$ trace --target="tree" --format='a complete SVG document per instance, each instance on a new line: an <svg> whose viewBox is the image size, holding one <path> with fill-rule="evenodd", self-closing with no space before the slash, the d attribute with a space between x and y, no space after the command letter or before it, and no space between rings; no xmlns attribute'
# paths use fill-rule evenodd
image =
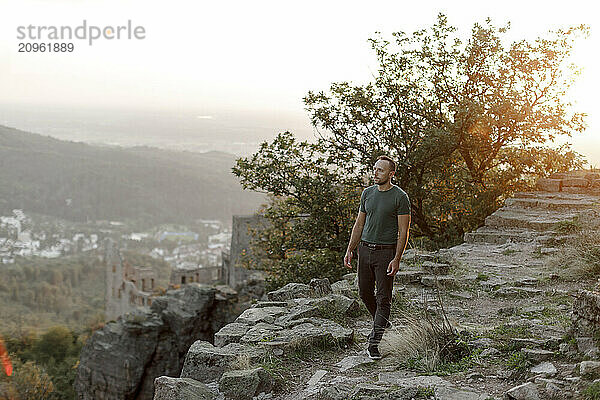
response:
<svg viewBox="0 0 600 400"><path fill-rule="evenodd" d="M575 38L588 30L583 26L554 32L550 36L530 42L523 40L505 46L507 28L495 28L489 19L483 25L475 24L469 40L464 44L442 13L433 27L408 34L396 32L392 43L380 37L370 40L379 62L379 70L373 82L363 86L353 86L345 82L332 84L329 92L309 92L304 101L313 123L320 133L320 144L331 157L353 165L360 174L367 174L379 154L388 153L398 161L397 182L411 196L414 234L426 236L441 244L461 240L463 233L477 227L510 193L528 187L532 176L541 176L582 166L582 159L567 146L552 148L546 142L584 130L583 114L571 112L564 95L575 75L567 64Z"/></svg>
<svg viewBox="0 0 600 400"><path fill-rule="evenodd" d="M328 92L309 92L303 100L318 135L316 143L297 142L290 133L282 133L271 143L263 143L257 153L248 158L239 158L233 170L244 187L274 195L264 214L272 223L255 244L269 261L262 266L271 271L288 259L291 251L308 252L326 250L339 253L345 247L357 207L360 192L378 155L387 154L397 160L396 182L408 193L411 200L412 236L426 236L436 247L460 242L464 233L475 228L513 192L529 188L536 177L580 167L584 160L567 145L552 147L547 143L560 136L569 136L584 129L584 114L573 112L563 96L577 73L567 65L575 38L588 32L585 26L552 32L548 38L505 44L508 27L495 28L490 21L474 25L469 39L465 43L441 13L433 27L410 34L395 32L393 43L380 37L369 40L380 64L373 82L358 87L346 82L332 84Z"/></svg>
<svg viewBox="0 0 600 400"><path fill-rule="evenodd" d="M265 270L268 274L267 280L270 287L274 288L290 281L307 282L316 277L325 277L338 280L344 272L335 261L349 240L349 224L358 207L359 191L362 182L353 174L347 175L341 166L336 165L321 152L319 146L305 142L298 142L291 133L285 132L278 135L272 143L263 143L259 151L251 157L238 159L232 173L239 177L244 188L265 192L271 195L270 204L264 209L264 215L270 223L253 233L252 257L246 257L246 265L251 268Z"/></svg>

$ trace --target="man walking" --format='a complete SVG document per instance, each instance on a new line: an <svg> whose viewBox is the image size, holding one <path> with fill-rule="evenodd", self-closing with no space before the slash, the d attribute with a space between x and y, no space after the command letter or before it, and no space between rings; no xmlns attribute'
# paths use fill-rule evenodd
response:
<svg viewBox="0 0 600 400"><path fill-rule="evenodd" d="M368 356L373 359L381 359L378 347L386 327L392 326L389 321L394 277L399 269L399 263L407 243L410 223L410 202L407 194L399 187L391 183L396 168L393 160L386 156L380 156L374 166L374 184L362 192L359 212L353 228L344 261L345 266L350 268L353 251L358 247L358 275L359 295L373 318L373 328L369 336Z"/></svg>

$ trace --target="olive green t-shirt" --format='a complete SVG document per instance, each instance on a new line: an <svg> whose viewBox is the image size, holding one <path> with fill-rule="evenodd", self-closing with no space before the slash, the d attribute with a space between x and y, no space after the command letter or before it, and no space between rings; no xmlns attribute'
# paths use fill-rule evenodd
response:
<svg viewBox="0 0 600 400"><path fill-rule="evenodd" d="M361 240L372 243L381 244L396 244L398 233L398 220L396 216L410 214L410 202L407 193L394 184L388 191L379 191L377 184L364 189L361 196L360 211L367 213L364 227L362 233Z"/></svg>

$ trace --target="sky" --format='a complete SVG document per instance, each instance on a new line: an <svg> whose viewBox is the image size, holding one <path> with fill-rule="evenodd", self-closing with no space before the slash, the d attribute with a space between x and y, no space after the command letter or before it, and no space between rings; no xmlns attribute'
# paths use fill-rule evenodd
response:
<svg viewBox="0 0 600 400"><path fill-rule="evenodd" d="M152 110L192 113L200 122L218 120L233 112L267 116L260 121L261 128L275 132L291 128L306 134L312 131L301 100L309 90L326 90L332 82L349 81L359 85L371 80L378 66L367 40L377 31L388 37L395 31L409 32L431 25L439 12L446 13L450 23L467 36L474 22L482 22L489 16L497 26L511 22L510 36L532 39L550 30L584 23L591 27L591 36L577 44L573 61L584 69L581 76L569 95L578 110L589 114L587 132L569 140L577 151L587 156L596 166L600 166L600 142L597 95L600 84L597 72L600 68L596 50L600 47L597 12L592 1L504 1L500 2L450 1L405 2L401 1L230 1L78 0L0 0L0 106L30 106L32 111L43 108L84 109ZM30 25L79 27L83 22L101 27L131 24L143 27L146 37L141 40L99 40L91 45L76 41L73 53L18 53L17 27Z"/></svg>

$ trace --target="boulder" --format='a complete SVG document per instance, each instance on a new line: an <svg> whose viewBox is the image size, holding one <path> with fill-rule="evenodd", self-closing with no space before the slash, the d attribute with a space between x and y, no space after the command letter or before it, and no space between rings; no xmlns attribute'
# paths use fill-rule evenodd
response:
<svg viewBox="0 0 600 400"><path fill-rule="evenodd" d="M239 343L256 343L260 342L269 341L276 337L278 331L284 329L280 326L271 324L263 323L261 322L252 327L240 338Z"/></svg>
<svg viewBox="0 0 600 400"><path fill-rule="evenodd" d="M252 400L252 398L260 393L269 393L272 389L272 380L270 374L261 367L253 369L226 371L219 380L219 391L223 393L227 399L236 400Z"/></svg>
<svg viewBox="0 0 600 400"><path fill-rule="evenodd" d="M153 400L213 400L217 397L205 384L189 378L176 378L165 376L160 376L155 379L154 384L155 390Z"/></svg>
<svg viewBox="0 0 600 400"><path fill-rule="evenodd" d="M557 370L556 368L551 362L545 361L531 368L531 372L537 375L542 375L548 377L549 377L553 376L557 374Z"/></svg>
<svg viewBox="0 0 600 400"><path fill-rule="evenodd" d="M277 290L267 293L268 299L272 301L284 301L296 298L310 297L312 293L312 289L309 285L298 283L290 283Z"/></svg>
<svg viewBox="0 0 600 400"><path fill-rule="evenodd" d="M551 351L540 349L532 349L526 348L521 350L526 358L530 361L534 363L538 363L549 360L555 354Z"/></svg>
<svg viewBox="0 0 600 400"><path fill-rule="evenodd" d="M538 390L536 385L532 382L528 382L515 387L514 387L506 392L505 395L506 399L511 400L540 400L541 398Z"/></svg>
<svg viewBox="0 0 600 400"><path fill-rule="evenodd" d="M234 369L234 365L242 358L246 358L252 362L260 361L266 352L261 348L237 343L231 343L223 347L215 347L211 343L204 341L196 341L190 348L185 358L183 369L180 376L183 378L191 378L206 383L218 380L225 371Z"/></svg>
<svg viewBox="0 0 600 400"><path fill-rule="evenodd" d="M264 322L270 324L274 323L277 317L281 315L286 313L288 309L284 307L264 307L260 308L250 308L245 310L234 322L243 323L249 325L254 325L260 322Z"/></svg>
<svg viewBox="0 0 600 400"><path fill-rule="evenodd" d="M582 361L579 367L579 371L581 376L587 379L596 379L600 378L600 362L596 361Z"/></svg>
<svg viewBox="0 0 600 400"><path fill-rule="evenodd" d="M250 328L250 326L244 323L234 322L225 326L218 331L214 336L214 345L218 347L222 347L230 343L237 343L246 333Z"/></svg>
<svg viewBox="0 0 600 400"><path fill-rule="evenodd" d="M333 293L343 295L349 298L353 298L353 293L352 288L350 284L347 280L341 280L332 284L331 287Z"/></svg>
<svg viewBox="0 0 600 400"><path fill-rule="evenodd" d="M317 297L321 297L332 293L332 288L328 278L319 279L314 278L310 281L309 285L312 291L312 296Z"/></svg>

